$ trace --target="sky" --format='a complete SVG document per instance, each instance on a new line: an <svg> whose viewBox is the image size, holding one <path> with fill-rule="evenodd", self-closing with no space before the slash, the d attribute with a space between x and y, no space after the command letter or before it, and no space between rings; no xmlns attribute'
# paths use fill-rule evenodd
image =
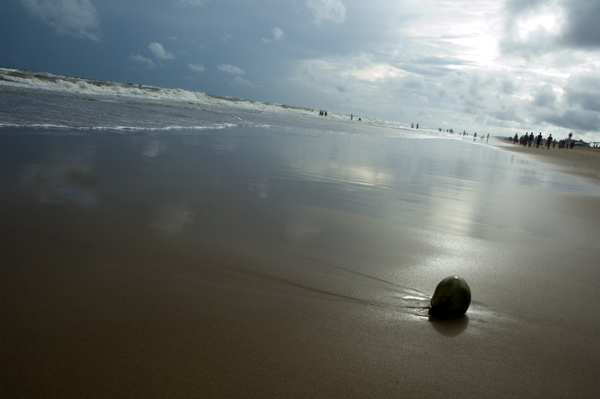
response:
<svg viewBox="0 0 600 399"><path fill-rule="evenodd" d="M153 85L386 119L428 127L506 136L532 131L562 139L570 132L586 141L600 141L600 23L600 0L182 0L0 0L0 66L104 80Z"/></svg>

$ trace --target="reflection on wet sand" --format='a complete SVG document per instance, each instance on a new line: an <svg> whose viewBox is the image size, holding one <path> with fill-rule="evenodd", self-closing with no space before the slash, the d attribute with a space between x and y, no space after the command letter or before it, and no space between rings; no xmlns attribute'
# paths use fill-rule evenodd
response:
<svg viewBox="0 0 600 399"><path fill-rule="evenodd" d="M463 333L467 328L469 324L469 315L464 315L460 317L453 319L438 319L433 316L429 316L429 322L438 333L444 336L449 337L455 337Z"/></svg>

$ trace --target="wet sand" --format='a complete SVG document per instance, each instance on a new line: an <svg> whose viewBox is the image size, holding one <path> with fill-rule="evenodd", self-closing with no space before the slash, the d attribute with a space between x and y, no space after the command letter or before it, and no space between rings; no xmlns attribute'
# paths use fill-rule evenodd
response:
<svg viewBox="0 0 600 399"><path fill-rule="evenodd" d="M229 130L197 135L93 135L74 132L0 132L0 370L1 397L434 397L598 397L597 371L600 366L600 294L597 238L600 232L600 189L579 179L541 168L529 157L478 144L434 140L408 140L269 130ZM465 317L450 321L430 320L423 308L439 280L454 274L464 277L472 287L473 304Z"/></svg>
<svg viewBox="0 0 600 399"><path fill-rule="evenodd" d="M517 144L505 144L502 148L519 153L532 155L538 157L544 161L559 167L558 169L563 171L590 179L596 184L600 184L600 148L584 147L576 147L572 149L560 149L557 147L548 149L544 148L524 147Z"/></svg>

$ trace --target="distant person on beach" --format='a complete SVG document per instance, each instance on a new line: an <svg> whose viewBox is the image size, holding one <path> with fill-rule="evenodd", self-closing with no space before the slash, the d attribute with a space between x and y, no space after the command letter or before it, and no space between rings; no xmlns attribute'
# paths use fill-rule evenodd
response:
<svg viewBox="0 0 600 399"><path fill-rule="evenodd" d="M351 114L351 120L353 120L353 114Z"/></svg>
<svg viewBox="0 0 600 399"><path fill-rule="evenodd" d="M412 122L411 124L411 128L414 128L414 124Z"/></svg>
<svg viewBox="0 0 600 399"><path fill-rule="evenodd" d="M418 122L416 125L416 129L419 129L419 125Z"/></svg>
<svg viewBox="0 0 600 399"><path fill-rule="evenodd" d="M519 138L517 133L515 133L515 135L513 139L514 143L518 143Z"/></svg>
<svg viewBox="0 0 600 399"><path fill-rule="evenodd" d="M550 149L550 145L551 145L553 140L551 134L550 134L547 139L547 143L546 145L548 150Z"/></svg>
<svg viewBox="0 0 600 399"><path fill-rule="evenodd" d="M541 132L540 132L536 139L536 148L540 148L539 147L541 144L542 139L542 135Z"/></svg>
<svg viewBox="0 0 600 399"><path fill-rule="evenodd" d="M531 147L533 143L534 139L534 136L532 131L530 135L529 134L528 142L528 146Z"/></svg>

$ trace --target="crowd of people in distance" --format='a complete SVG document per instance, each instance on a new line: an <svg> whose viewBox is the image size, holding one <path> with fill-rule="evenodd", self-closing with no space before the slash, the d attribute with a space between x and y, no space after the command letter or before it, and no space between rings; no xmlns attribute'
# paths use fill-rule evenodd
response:
<svg viewBox="0 0 600 399"><path fill-rule="evenodd" d="M324 110L320 110L319 112L319 116L323 116L327 117L328 116L328 112ZM354 115L352 114L350 114L350 119L353 120L354 120ZM358 121L362 121L362 120L359 116ZM313 111L314 113L314 110L310 110Z"/></svg>
<svg viewBox="0 0 600 399"><path fill-rule="evenodd" d="M558 145L559 149L565 148L565 149L569 148L572 149L575 145L575 141L572 140L572 133L569 133L569 138L564 140L556 141L558 140L553 139L551 134L546 138L544 139L541 132L535 137L533 132L527 132L519 137L518 133L515 133L514 137L510 140L515 144L519 143L517 144L527 147L543 148L550 149L550 147L554 148Z"/></svg>

